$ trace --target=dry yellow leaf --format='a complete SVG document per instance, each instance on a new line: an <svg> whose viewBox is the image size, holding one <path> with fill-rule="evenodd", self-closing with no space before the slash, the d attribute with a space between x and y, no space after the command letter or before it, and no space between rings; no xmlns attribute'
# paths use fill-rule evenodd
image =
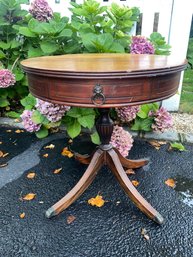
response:
<svg viewBox="0 0 193 257"><path fill-rule="evenodd" d="M42 156L46 158L50 155L48 153L47 153Z"/></svg>
<svg viewBox="0 0 193 257"><path fill-rule="evenodd" d="M149 143L151 145L156 149L159 150L161 146L161 145L158 141L154 140L150 140Z"/></svg>
<svg viewBox="0 0 193 257"><path fill-rule="evenodd" d="M73 153L71 151L70 152L67 147L63 148L61 155L62 154L64 156L66 156L70 158L73 157Z"/></svg>
<svg viewBox="0 0 193 257"><path fill-rule="evenodd" d="M0 157L3 157L4 154L1 150L0 153Z"/></svg>
<svg viewBox="0 0 193 257"><path fill-rule="evenodd" d="M27 178L29 179L33 179L36 175L36 173L35 172L31 172L27 174Z"/></svg>
<svg viewBox="0 0 193 257"><path fill-rule="evenodd" d="M23 133L25 131L23 130L18 129L14 132L18 134L20 133Z"/></svg>
<svg viewBox="0 0 193 257"><path fill-rule="evenodd" d="M22 198L24 200L25 200L29 201L34 199L36 195L37 194L31 193L29 193Z"/></svg>
<svg viewBox="0 0 193 257"><path fill-rule="evenodd" d="M156 141L161 145L166 145L168 143L165 141Z"/></svg>
<svg viewBox="0 0 193 257"><path fill-rule="evenodd" d="M71 224L76 218L75 216L71 215L67 217L67 224Z"/></svg>
<svg viewBox="0 0 193 257"><path fill-rule="evenodd" d="M131 175L135 174L135 171L132 169L128 169L125 171L127 175Z"/></svg>
<svg viewBox="0 0 193 257"><path fill-rule="evenodd" d="M95 198L92 198L88 200L88 204L89 204L93 206L102 207L104 205L105 201L103 199L101 195L97 195Z"/></svg>
<svg viewBox="0 0 193 257"><path fill-rule="evenodd" d="M55 147L55 145L51 144L46 146L45 145L44 149L54 149Z"/></svg>
<svg viewBox="0 0 193 257"><path fill-rule="evenodd" d="M170 187L175 188L176 184L177 183L173 180L175 179L170 178L166 180L165 183L166 185Z"/></svg>
<svg viewBox="0 0 193 257"><path fill-rule="evenodd" d="M57 174L61 172L62 168L58 168L60 169L56 169L52 172L55 174Z"/></svg>
<svg viewBox="0 0 193 257"><path fill-rule="evenodd" d="M137 187L139 184L140 183L136 180L133 180L131 181L134 186Z"/></svg>
<svg viewBox="0 0 193 257"><path fill-rule="evenodd" d="M19 215L21 219L24 219L25 217L25 212L24 212Z"/></svg>
<svg viewBox="0 0 193 257"><path fill-rule="evenodd" d="M11 133L13 131L11 130L6 130L7 133Z"/></svg>
<svg viewBox="0 0 193 257"><path fill-rule="evenodd" d="M8 153L4 153L6 154L3 154L2 158L3 156L3 158L7 156L8 155L10 154Z"/></svg>

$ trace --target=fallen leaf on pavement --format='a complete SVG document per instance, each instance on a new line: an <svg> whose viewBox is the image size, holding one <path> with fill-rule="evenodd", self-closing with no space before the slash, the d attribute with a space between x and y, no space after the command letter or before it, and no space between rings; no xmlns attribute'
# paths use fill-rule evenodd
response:
<svg viewBox="0 0 193 257"><path fill-rule="evenodd" d="M182 151L186 151L185 146L181 143L176 142L172 143L170 141L170 144L168 150L169 151L173 150Z"/></svg>
<svg viewBox="0 0 193 257"><path fill-rule="evenodd" d="M20 133L23 133L25 131L23 130L18 129L14 132L18 134Z"/></svg>
<svg viewBox="0 0 193 257"><path fill-rule="evenodd" d="M19 215L21 219L24 219L25 217L25 212L24 212Z"/></svg>
<svg viewBox="0 0 193 257"><path fill-rule="evenodd" d="M3 157L4 154L1 150L0 153L0 157Z"/></svg>
<svg viewBox="0 0 193 257"><path fill-rule="evenodd" d="M47 153L42 156L46 158L50 155L48 153Z"/></svg>
<svg viewBox="0 0 193 257"><path fill-rule="evenodd" d="M151 145L156 149L159 150L161 146L167 144L167 142L166 141L162 141L150 140L149 143Z"/></svg>
<svg viewBox="0 0 193 257"><path fill-rule="evenodd" d="M97 195L95 198L92 198L88 200L88 204L89 204L93 206L102 207L104 205L105 201L103 199L101 195Z"/></svg>
<svg viewBox="0 0 193 257"><path fill-rule="evenodd" d="M135 171L132 169L128 169L125 171L127 175L131 175L135 174Z"/></svg>
<svg viewBox="0 0 193 257"><path fill-rule="evenodd" d="M170 187L175 188L176 184L177 183L173 180L175 179L170 178L166 180L165 183L166 185Z"/></svg>
<svg viewBox="0 0 193 257"><path fill-rule="evenodd" d="M70 158L73 157L73 153L71 151L70 152L67 147L63 148L61 155L62 154L64 156L66 156Z"/></svg>
<svg viewBox="0 0 193 257"><path fill-rule="evenodd" d="M25 200L29 201L34 199L36 195L37 194L31 193L29 193L22 198L24 200Z"/></svg>
<svg viewBox="0 0 193 257"><path fill-rule="evenodd" d="M8 153L4 153L2 157L4 158L5 157L10 154Z"/></svg>
<svg viewBox="0 0 193 257"><path fill-rule="evenodd" d="M136 180L133 180L131 181L134 186L137 187L139 184L140 183Z"/></svg>
<svg viewBox="0 0 193 257"><path fill-rule="evenodd" d="M142 236L147 240L151 239L150 238L148 234L147 235L147 230L144 228L142 228L141 233Z"/></svg>
<svg viewBox="0 0 193 257"><path fill-rule="evenodd" d="M11 133L13 131L11 130L6 130L7 133Z"/></svg>
<svg viewBox="0 0 193 257"><path fill-rule="evenodd" d="M57 174L61 172L62 168L58 168L60 169L56 169L52 172L55 174Z"/></svg>
<svg viewBox="0 0 193 257"><path fill-rule="evenodd" d="M55 147L55 145L51 144L46 146L45 145L44 149L54 149Z"/></svg>
<svg viewBox="0 0 193 257"><path fill-rule="evenodd" d="M8 163L3 163L5 164L1 164L0 167L0 168L4 167L8 165Z"/></svg>
<svg viewBox="0 0 193 257"><path fill-rule="evenodd" d="M71 215L67 217L67 224L71 224L76 218L75 216Z"/></svg>
<svg viewBox="0 0 193 257"><path fill-rule="evenodd" d="M33 179L36 175L36 173L35 172L31 172L27 174L27 178L29 179Z"/></svg>

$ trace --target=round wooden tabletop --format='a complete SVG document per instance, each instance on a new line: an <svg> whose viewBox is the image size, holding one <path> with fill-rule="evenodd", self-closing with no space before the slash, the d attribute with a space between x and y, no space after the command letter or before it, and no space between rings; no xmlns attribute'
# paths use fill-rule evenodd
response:
<svg viewBox="0 0 193 257"><path fill-rule="evenodd" d="M74 106L91 107L97 107L101 108L108 107L123 106L143 103L157 101L167 98L174 94L177 90L179 84L181 71L186 68L186 60L182 61L173 56L125 54L115 54L75 54L55 56L48 56L32 58L22 61L21 64L28 77L30 90L32 94L41 99L52 102Z"/></svg>

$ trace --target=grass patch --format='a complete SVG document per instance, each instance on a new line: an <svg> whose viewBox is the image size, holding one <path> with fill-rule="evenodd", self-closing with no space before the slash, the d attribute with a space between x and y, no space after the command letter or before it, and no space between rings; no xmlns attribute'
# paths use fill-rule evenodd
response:
<svg viewBox="0 0 193 257"><path fill-rule="evenodd" d="M180 102L180 112L183 112L193 114L193 70L189 69L186 69L184 73L184 77L182 86L182 90Z"/></svg>

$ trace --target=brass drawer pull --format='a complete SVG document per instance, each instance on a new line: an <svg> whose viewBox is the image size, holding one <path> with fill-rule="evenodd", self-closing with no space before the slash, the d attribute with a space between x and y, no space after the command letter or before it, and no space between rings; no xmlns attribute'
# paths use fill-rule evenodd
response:
<svg viewBox="0 0 193 257"><path fill-rule="evenodd" d="M100 84L96 84L93 90L93 95L91 99L92 103L97 106L103 105L104 104L106 99L103 93L103 89L101 85Z"/></svg>

